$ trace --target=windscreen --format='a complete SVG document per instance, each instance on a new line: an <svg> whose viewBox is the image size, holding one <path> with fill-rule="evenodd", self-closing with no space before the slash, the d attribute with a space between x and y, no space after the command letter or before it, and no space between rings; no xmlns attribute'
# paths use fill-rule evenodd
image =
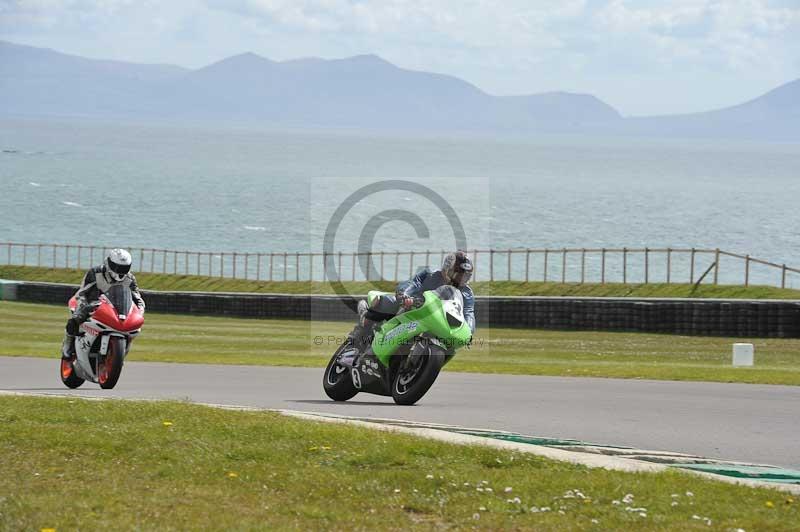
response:
<svg viewBox="0 0 800 532"><path fill-rule="evenodd" d="M454 287L450 285L444 285L435 290L438 296L442 301L457 301L463 307L463 297L461 291Z"/></svg>
<svg viewBox="0 0 800 532"><path fill-rule="evenodd" d="M123 285L113 285L105 294L109 301L114 307L116 310L117 314L123 315L127 315L130 309L132 302L132 295L130 289Z"/></svg>

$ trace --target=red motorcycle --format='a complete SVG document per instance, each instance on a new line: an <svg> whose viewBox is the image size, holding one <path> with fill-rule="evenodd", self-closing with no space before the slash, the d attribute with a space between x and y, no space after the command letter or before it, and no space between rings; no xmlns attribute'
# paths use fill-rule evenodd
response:
<svg viewBox="0 0 800 532"><path fill-rule="evenodd" d="M77 388L87 381L98 383L102 389L113 389L120 376L124 360L133 341L140 332L144 322L144 313L134 304L130 289L121 285L110 287L106 294L101 295L99 302L87 321L81 325L79 334L75 339L75 356L70 359L61 359L60 374L62 382L69 388ZM69 302L69 308L72 313L78 305L74 295Z"/></svg>

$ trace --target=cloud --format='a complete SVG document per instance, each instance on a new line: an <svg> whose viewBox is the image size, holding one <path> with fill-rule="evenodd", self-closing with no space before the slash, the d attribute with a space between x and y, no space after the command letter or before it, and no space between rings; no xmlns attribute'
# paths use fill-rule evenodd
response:
<svg viewBox="0 0 800 532"><path fill-rule="evenodd" d="M680 0L649 7L641 7L638 3L622 0L613 0L598 11L596 20L599 28L613 35L635 40L645 46L635 52L641 54L655 53L657 57L668 61L685 57L703 58L703 62L721 62L732 68L762 66L767 62L772 62L783 53L783 42L800 32L800 6L793 8L772 6L765 0Z"/></svg>
<svg viewBox="0 0 800 532"><path fill-rule="evenodd" d="M797 0L511 0L500 2L477 0L137 0L0 0L0 38L96 57L147 62L170 62L197 67L236 53L251 51L279 60L305 56L339 57L374 52L403 67L457 75L494 94L505 94L560 90L593 93L628 112L694 110L740 101L800 75L800 5Z"/></svg>
<svg viewBox="0 0 800 532"><path fill-rule="evenodd" d="M550 44L558 42L554 35L541 38L549 21L581 16L586 4L585 0L568 0L554 4L519 1L506 2L500 7L493 3L478 1L463 1L449 0L434 2L419 0L354 1L348 0L207 0L207 5L215 9L258 19L265 25L276 25L295 30L317 32L348 32L382 36L387 39L417 35L424 41L434 37L448 43L471 47L499 46L517 43Z"/></svg>

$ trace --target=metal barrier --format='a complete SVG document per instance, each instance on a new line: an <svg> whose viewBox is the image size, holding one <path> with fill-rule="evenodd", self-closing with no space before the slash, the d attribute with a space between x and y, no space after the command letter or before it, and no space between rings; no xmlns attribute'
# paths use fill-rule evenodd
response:
<svg viewBox="0 0 800 532"><path fill-rule="evenodd" d="M473 249L468 251L475 265L474 281L521 281L530 282L647 284L652 283L701 283L750 285L754 282L786 288L800 285L799 269L753 257L717 249L693 248L554 248ZM376 274L383 280L397 281L408 278L422 267L438 267L445 254L445 250L352 252L337 252L327 255L317 252L217 252L128 247L136 262L135 270L140 272L273 281L322 281L334 277L344 281L371 281ZM64 244L36 244L0 242L0 264L83 269L101 262L111 246Z"/></svg>

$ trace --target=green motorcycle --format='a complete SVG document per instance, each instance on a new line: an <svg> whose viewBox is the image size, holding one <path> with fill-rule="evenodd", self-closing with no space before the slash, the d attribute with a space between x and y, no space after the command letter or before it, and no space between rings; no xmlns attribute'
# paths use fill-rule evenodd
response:
<svg viewBox="0 0 800 532"><path fill-rule="evenodd" d="M425 395L436 379L442 367L450 361L458 349L470 343L472 332L463 315L464 302L461 292L452 286L444 285L435 290L425 291L422 297L416 298L412 308L387 320L376 331L370 346L361 353L349 336L337 350L326 367L323 382L325 393L334 401L345 401L362 392L392 397L397 404L412 405ZM367 296L370 307L376 298L389 294L372 290Z"/></svg>

